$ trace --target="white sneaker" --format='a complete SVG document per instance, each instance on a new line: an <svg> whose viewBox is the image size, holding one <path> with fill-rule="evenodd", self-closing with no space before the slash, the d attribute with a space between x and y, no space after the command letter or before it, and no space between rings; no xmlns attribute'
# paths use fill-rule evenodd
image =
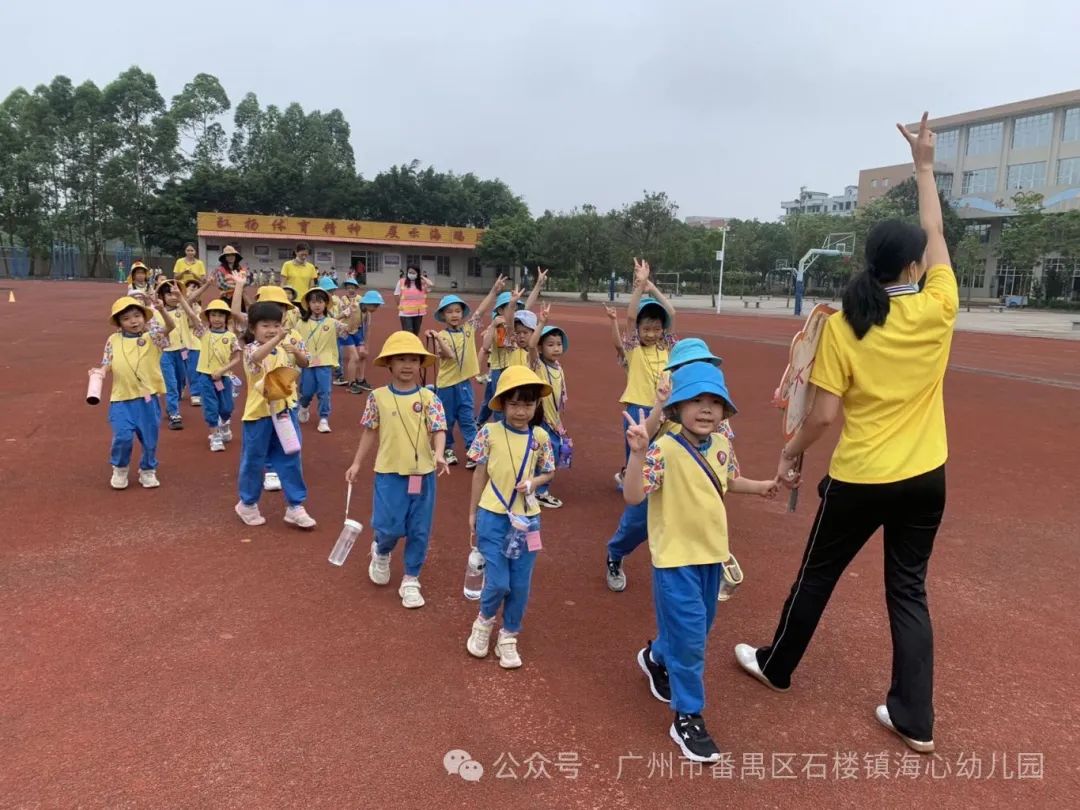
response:
<svg viewBox="0 0 1080 810"><path fill-rule="evenodd" d="M467 650L473 656L479 658L483 658L487 656L490 642L490 636L495 622L486 623L477 617L472 626L471 632L466 644Z"/></svg>
<svg viewBox="0 0 1080 810"><path fill-rule="evenodd" d="M233 440L233 434L231 428L231 421L223 421L219 420L219 431L224 442L229 442Z"/></svg>
<svg viewBox="0 0 1080 810"><path fill-rule="evenodd" d="M376 541L372 541L371 548L371 560L368 571L369 579L374 583L378 585L387 585L390 579L390 554L383 555L377 554L377 545Z"/></svg>
<svg viewBox="0 0 1080 810"><path fill-rule="evenodd" d="M288 507L284 516L284 522L302 529L312 529L317 525L316 521L307 513L303 505L297 505Z"/></svg>
<svg viewBox="0 0 1080 810"><path fill-rule="evenodd" d="M190 399L190 403L192 406L199 407L201 406L201 397L196 395L192 395Z"/></svg>
<svg viewBox="0 0 1080 810"><path fill-rule="evenodd" d="M114 467L112 469L112 475L110 483L112 488L118 490L127 489L129 482L128 474L130 470L126 467Z"/></svg>
<svg viewBox="0 0 1080 810"><path fill-rule="evenodd" d="M257 526L265 524L266 520L261 515L257 504L248 506L239 501L234 508L235 512L246 525L251 526Z"/></svg>
<svg viewBox="0 0 1080 810"><path fill-rule="evenodd" d="M298 411L298 419L300 423L308 423L310 416L310 409L307 407L299 406Z"/></svg>
<svg viewBox="0 0 1080 810"><path fill-rule="evenodd" d="M875 717L880 724L894 733L910 748L915 752L927 754L935 752L935 745L933 740L925 741L921 741L908 737L895 728L891 720L887 707L884 705L878 705L875 710Z"/></svg>
<svg viewBox="0 0 1080 810"><path fill-rule="evenodd" d="M404 578L399 588L398 594L402 599L402 605L406 608L414 609L424 606L425 602L421 594L421 587L417 578Z"/></svg>
<svg viewBox="0 0 1080 810"><path fill-rule="evenodd" d="M279 476L274 472L266 472L264 475L264 481L263 488L267 491L280 491L282 487Z"/></svg>
<svg viewBox="0 0 1080 810"><path fill-rule="evenodd" d="M495 648L495 654L499 661L501 667L507 669L518 668L522 666L522 661L517 650L517 634L507 634L502 631L500 631Z"/></svg>
<svg viewBox="0 0 1080 810"><path fill-rule="evenodd" d="M740 667L749 675L772 690L779 692L787 692L791 687L777 687L767 678L760 668L756 657L757 649L747 644L742 643L735 645L735 657Z"/></svg>
<svg viewBox="0 0 1080 810"><path fill-rule="evenodd" d="M331 429L327 418L322 418L319 422L317 427L317 431L321 433L330 433Z"/></svg>
<svg viewBox="0 0 1080 810"><path fill-rule="evenodd" d="M160 486L155 470L140 470L139 477L139 484L145 488L156 488Z"/></svg>
<svg viewBox="0 0 1080 810"><path fill-rule="evenodd" d="M223 452L225 448L223 437L221 436L220 432L216 432L209 435L210 452Z"/></svg>
<svg viewBox="0 0 1080 810"><path fill-rule="evenodd" d="M624 471L619 471L614 476L614 480L618 491L622 491L623 487L624 479Z"/></svg>

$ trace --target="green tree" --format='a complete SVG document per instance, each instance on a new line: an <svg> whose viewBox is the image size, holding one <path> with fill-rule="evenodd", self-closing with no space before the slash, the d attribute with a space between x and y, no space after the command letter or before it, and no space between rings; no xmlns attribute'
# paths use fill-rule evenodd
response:
<svg viewBox="0 0 1080 810"><path fill-rule="evenodd" d="M623 224L615 214L601 215L594 206L586 204L567 213L546 212L537 220L538 232L537 257L544 266L576 276L582 301L588 299L588 291L594 279L609 272L617 263L617 250L614 235Z"/></svg>
<svg viewBox="0 0 1080 810"><path fill-rule="evenodd" d="M484 233L476 253L476 258L484 264L497 265L522 266L529 259L536 257L539 229L536 222L526 214L514 216L506 216L496 219Z"/></svg>
<svg viewBox="0 0 1080 810"><path fill-rule="evenodd" d="M177 127L181 137L181 150L190 162L197 165L220 165L224 160L226 137L224 130L218 120L232 106L226 92L216 77L210 74L200 73L190 82L186 84L181 92L173 97L169 113Z"/></svg>
<svg viewBox="0 0 1080 810"><path fill-rule="evenodd" d="M670 233L682 224L675 218L679 207L663 192L650 192L645 190L643 199L627 205L613 215L619 227L616 233L617 242L615 248L625 265L629 266L633 257L642 258L657 266L661 264L663 246Z"/></svg>
<svg viewBox="0 0 1080 810"><path fill-rule="evenodd" d="M1041 263L1049 247L1047 223L1042 206L1043 196L1036 192L1019 192L1012 197L1017 214L1004 222L1000 241L998 247L998 254L1004 264L1018 269L1035 271Z"/></svg>
<svg viewBox="0 0 1080 810"><path fill-rule="evenodd" d="M958 277L962 296L966 287L968 301L971 297L974 279L978 276L985 274L986 264L986 252L976 231L968 229L951 253L955 273Z"/></svg>

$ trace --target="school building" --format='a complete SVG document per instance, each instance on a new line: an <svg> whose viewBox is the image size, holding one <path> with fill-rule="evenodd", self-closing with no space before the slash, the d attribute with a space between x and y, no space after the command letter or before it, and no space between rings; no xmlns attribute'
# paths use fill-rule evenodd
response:
<svg viewBox="0 0 1080 810"><path fill-rule="evenodd" d="M322 271L336 270L341 281L351 269L363 286L392 290L406 266L415 265L428 274L439 291L452 290L482 292L490 288L499 272L506 272L506 268L481 265L474 253L484 230L474 228L234 213L198 212L197 229L199 254L210 269L216 265L218 256L226 244L239 250L247 267L258 274L277 272L284 261L292 258L295 245L304 241L310 248L309 260Z"/></svg>
<svg viewBox="0 0 1080 810"><path fill-rule="evenodd" d="M1067 92L939 118L928 122L936 134L935 173L939 189L983 245L986 260L983 270L961 284L972 289L974 297L1028 296L1047 268L1057 270L1065 280L1065 296L1080 300L1080 256L1053 253L1045 257L1037 268L1012 266L995 255L1003 230L1016 212L1012 197L1022 190L1042 193L1045 212L1057 213L1080 208L1080 90ZM913 175L911 163L865 169L859 172L858 203L859 208L887 193L889 189Z"/></svg>

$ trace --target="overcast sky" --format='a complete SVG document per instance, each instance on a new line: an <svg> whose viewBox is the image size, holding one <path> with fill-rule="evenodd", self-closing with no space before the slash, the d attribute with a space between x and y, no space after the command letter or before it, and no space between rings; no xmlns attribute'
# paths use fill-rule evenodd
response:
<svg viewBox="0 0 1080 810"><path fill-rule="evenodd" d="M234 103L253 90L263 105L298 102L307 110L341 108L350 124L358 169L367 177L394 163L417 159L438 168L501 178L526 199L533 213L591 203L605 210L639 198L643 189L665 191L680 205L680 215L777 218L780 200L795 197L800 185L835 194L856 181L859 168L902 162L908 156L892 122L915 120L924 108L940 116L1080 87L1080 3L1075 0L894 2L696 2L616 0L456 2L281 2L194 2L12 0L2 3L5 35L0 50L0 96L21 85L31 89L59 74L104 85L133 63L154 74L167 100L199 71L217 75Z"/></svg>

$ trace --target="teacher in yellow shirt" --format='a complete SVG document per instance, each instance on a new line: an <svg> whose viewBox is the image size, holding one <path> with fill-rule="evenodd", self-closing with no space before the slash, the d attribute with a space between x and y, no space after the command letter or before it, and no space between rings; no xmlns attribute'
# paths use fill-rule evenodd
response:
<svg viewBox="0 0 1080 810"><path fill-rule="evenodd" d="M183 274L189 274L194 276L201 283L205 280L206 274L206 270L204 262L197 257L197 252L195 244L190 242L185 244L184 251L185 255L177 259L174 265L173 274L173 279L180 279Z"/></svg>
<svg viewBox="0 0 1080 810"><path fill-rule="evenodd" d="M318 271L315 265L308 262L309 246L302 242L297 244L294 250L294 258L283 263L280 273L281 277L281 286L291 287L296 290L297 298L302 300L306 291L315 285L318 277Z"/></svg>
<svg viewBox="0 0 1080 810"><path fill-rule="evenodd" d="M743 643L735 647L737 661L746 672L773 690L786 691L840 576L865 543L883 527L885 594L893 645L891 683L885 704L876 707L875 718L917 753L933 752L933 638L926 593L927 566L945 506L947 448L943 386L958 307L958 291L947 248L934 172L934 138L924 115L917 135L900 128L911 148L916 172L921 227L895 220L879 223L870 230L865 245L866 269L852 279L843 295L843 311L830 316L824 328L809 382L817 389L810 415L782 451L778 472L779 479L797 487L796 458L817 442L842 411L845 422L827 474L817 487L821 500L793 586L781 612L771 645L758 649Z"/></svg>

